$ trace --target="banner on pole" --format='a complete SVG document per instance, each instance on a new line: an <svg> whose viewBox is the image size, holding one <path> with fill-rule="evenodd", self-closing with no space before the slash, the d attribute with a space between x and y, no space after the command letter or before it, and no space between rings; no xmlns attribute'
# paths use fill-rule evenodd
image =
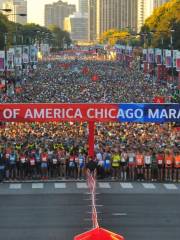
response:
<svg viewBox="0 0 180 240"><path fill-rule="evenodd" d="M148 62L150 63L154 63L154 50L155 49L151 48L149 49L148 50Z"/></svg>
<svg viewBox="0 0 180 240"><path fill-rule="evenodd" d="M156 49L155 50L155 61L157 65L161 65L162 63L162 50L158 48Z"/></svg>
<svg viewBox="0 0 180 240"><path fill-rule="evenodd" d="M4 71L5 69L5 52L4 51L0 51L0 71Z"/></svg>
<svg viewBox="0 0 180 240"><path fill-rule="evenodd" d="M148 50L147 49L143 49L143 62L147 62L147 54Z"/></svg>
<svg viewBox="0 0 180 240"><path fill-rule="evenodd" d="M20 67L22 66L22 47L16 47L15 50L14 62L15 66Z"/></svg>
<svg viewBox="0 0 180 240"><path fill-rule="evenodd" d="M180 104L0 104L0 121L5 122L33 122L66 121L88 122L92 121L97 122L132 122L143 123L150 122L154 123L175 122L180 122Z"/></svg>
<svg viewBox="0 0 180 240"><path fill-rule="evenodd" d="M178 71L179 73L180 69L180 51L178 51L176 57L176 71Z"/></svg>
<svg viewBox="0 0 180 240"><path fill-rule="evenodd" d="M7 70L9 71L13 71L14 69L14 57L15 51L14 53L14 48L10 48L7 52Z"/></svg>
<svg viewBox="0 0 180 240"><path fill-rule="evenodd" d="M30 46L30 62L37 63L38 61L38 55L37 57L38 53L38 49L34 46Z"/></svg>
<svg viewBox="0 0 180 240"><path fill-rule="evenodd" d="M29 46L23 46L23 63L27 63L25 64L29 63Z"/></svg>
<svg viewBox="0 0 180 240"><path fill-rule="evenodd" d="M165 64L167 68L170 68L172 65L172 59L171 54L171 50L166 50L165 54L166 58L166 64Z"/></svg>

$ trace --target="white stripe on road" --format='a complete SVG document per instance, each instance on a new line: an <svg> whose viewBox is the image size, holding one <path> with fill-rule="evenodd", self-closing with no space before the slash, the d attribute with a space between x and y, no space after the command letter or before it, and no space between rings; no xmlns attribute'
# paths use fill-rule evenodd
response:
<svg viewBox="0 0 180 240"><path fill-rule="evenodd" d="M33 183L32 185L32 189L43 189L44 188L44 184L42 183Z"/></svg>
<svg viewBox="0 0 180 240"><path fill-rule="evenodd" d="M66 183L54 183L54 188L57 189L65 189L66 187Z"/></svg>
<svg viewBox="0 0 180 240"><path fill-rule="evenodd" d="M111 215L116 216L127 216L127 213L114 213Z"/></svg>
<svg viewBox="0 0 180 240"><path fill-rule="evenodd" d="M111 187L109 183L105 183L101 182L103 183L99 183L99 188L108 189L112 188Z"/></svg>
<svg viewBox="0 0 180 240"><path fill-rule="evenodd" d="M80 189L87 189L88 187L86 183L76 183L77 188Z"/></svg>
<svg viewBox="0 0 180 240"><path fill-rule="evenodd" d="M9 187L9 189L15 189L15 190L23 188L22 187L22 185L20 184L10 184Z"/></svg>
<svg viewBox="0 0 180 240"><path fill-rule="evenodd" d="M164 184L165 188L169 190L177 190L178 189L176 185L174 184Z"/></svg>
<svg viewBox="0 0 180 240"><path fill-rule="evenodd" d="M142 183L143 187L146 189L155 189L156 188L154 184L150 183Z"/></svg>
<svg viewBox="0 0 180 240"><path fill-rule="evenodd" d="M121 187L124 189L133 189L133 185L130 183L120 183Z"/></svg>

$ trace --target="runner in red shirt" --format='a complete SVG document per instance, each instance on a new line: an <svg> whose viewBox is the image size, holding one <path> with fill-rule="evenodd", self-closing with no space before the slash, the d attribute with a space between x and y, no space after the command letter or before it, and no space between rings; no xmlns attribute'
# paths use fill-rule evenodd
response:
<svg viewBox="0 0 180 240"><path fill-rule="evenodd" d="M174 161L174 181L180 182L180 153L176 152L175 154Z"/></svg>
<svg viewBox="0 0 180 240"><path fill-rule="evenodd" d="M48 179L48 157L47 150L44 150L41 155L41 171L42 179Z"/></svg>
<svg viewBox="0 0 180 240"><path fill-rule="evenodd" d="M165 180L168 181L172 181L172 176L173 168L174 158L173 154L168 151L165 155Z"/></svg>
<svg viewBox="0 0 180 240"><path fill-rule="evenodd" d="M143 180L144 178L144 157L143 155L139 150L136 155L136 164L137 178L139 180Z"/></svg>
<svg viewBox="0 0 180 240"><path fill-rule="evenodd" d="M161 151L160 150L156 156L156 158L158 169L158 181L163 181L164 175L163 177L164 167L164 153Z"/></svg>

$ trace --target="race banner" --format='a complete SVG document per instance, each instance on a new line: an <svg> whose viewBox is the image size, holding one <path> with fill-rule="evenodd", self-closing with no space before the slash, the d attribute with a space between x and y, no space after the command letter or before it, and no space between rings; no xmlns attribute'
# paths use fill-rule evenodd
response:
<svg viewBox="0 0 180 240"><path fill-rule="evenodd" d="M43 56L48 56L50 52L49 44L41 44L40 48Z"/></svg>
<svg viewBox="0 0 180 240"><path fill-rule="evenodd" d="M180 69L180 51L178 51L176 57L176 71L178 71L179 73Z"/></svg>
<svg viewBox="0 0 180 240"><path fill-rule="evenodd" d="M163 49L163 53L162 51L163 55L162 60L163 65L166 65L166 49Z"/></svg>
<svg viewBox="0 0 180 240"><path fill-rule="evenodd" d="M14 48L10 48L7 52L7 70L9 71L13 71L14 69L14 55L15 53Z"/></svg>
<svg viewBox="0 0 180 240"><path fill-rule="evenodd" d="M4 71L5 69L5 52L4 51L0 51L0 71Z"/></svg>
<svg viewBox="0 0 180 240"><path fill-rule="evenodd" d="M154 49L150 48L149 50L148 48L148 62L150 63L154 63Z"/></svg>
<svg viewBox="0 0 180 240"><path fill-rule="evenodd" d="M55 121L64 122L68 121L75 122L130 122L145 123L147 122L156 123L173 122L180 123L180 104L0 104L0 122L44 122Z"/></svg>
<svg viewBox="0 0 180 240"><path fill-rule="evenodd" d="M23 63L27 63L25 64L29 63L29 46L23 46Z"/></svg>
<svg viewBox="0 0 180 240"><path fill-rule="evenodd" d="M157 65L161 65L162 63L162 50L158 48L156 48L155 51L155 61Z"/></svg>
<svg viewBox="0 0 180 240"><path fill-rule="evenodd" d="M16 47L15 50L14 60L14 64L15 66L20 67L22 66L22 47Z"/></svg>
<svg viewBox="0 0 180 240"><path fill-rule="evenodd" d="M166 64L165 64L167 68L168 68L172 67L172 63L171 50L166 50L165 55L166 60Z"/></svg>
<svg viewBox="0 0 180 240"><path fill-rule="evenodd" d="M30 62L37 63L38 61L38 49L34 46L30 46Z"/></svg>
<svg viewBox="0 0 180 240"><path fill-rule="evenodd" d="M143 49L143 62L147 62L147 56L148 50L147 49Z"/></svg>
<svg viewBox="0 0 180 240"><path fill-rule="evenodd" d="M176 68L176 61L178 53L178 50L173 50L173 67Z"/></svg>

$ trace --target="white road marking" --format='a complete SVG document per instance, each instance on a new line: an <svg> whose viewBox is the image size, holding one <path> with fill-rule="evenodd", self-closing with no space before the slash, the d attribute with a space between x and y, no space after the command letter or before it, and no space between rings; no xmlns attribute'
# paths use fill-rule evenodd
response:
<svg viewBox="0 0 180 240"><path fill-rule="evenodd" d="M9 187L9 189L15 189L15 190L23 188L22 187L22 185L20 184L10 184Z"/></svg>
<svg viewBox="0 0 180 240"><path fill-rule="evenodd" d="M103 207L105 205L94 205L97 207ZM89 205L87 206L92 207L92 205Z"/></svg>
<svg viewBox="0 0 180 240"><path fill-rule="evenodd" d="M177 190L178 189L176 185L174 184L164 184L165 188L169 190Z"/></svg>
<svg viewBox="0 0 180 240"><path fill-rule="evenodd" d="M127 216L127 213L114 213L111 215L116 216Z"/></svg>
<svg viewBox="0 0 180 240"><path fill-rule="evenodd" d="M112 188L111 187L110 183L100 182L99 184L99 188L108 189Z"/></svg>
<svg viewBox="0 0 180 240"><path fill-rule="evenodd" d="M44 188L44 184L42 183L33 183L32 185L32 189L43 189Z"/></svg>
<svg viewBox="0 0 180 240"><path fill-rule="evenodd" d="M121 187L125 189L133 189L133 185L130 183L120 183Z"/></svg>
<svg viewBox="0 0 180 240"><path fill-rule="evenodd" d="M85 212L88 214L92 214L92 211L88 211L90 212ZM97 212L97 214L100 214L102 212Z"/></svg>
<svg viewBox="0 0 180 240"><path fill-rule="evenodd" d="M142 183L143 187L146 189L155 189L156 188L154 184L150 183Z"/></svg>
<svg viewBox="0 0 180 240"><path fill-rule="evenodd" d="M57 189L65 189L66 187L66 183L54 183L54 188Z"/></svg>
<svg viewBox="0 0 180 240"><path fill-rule="evenodd" d="M86 183L76 183L77 188L80 189L87 189L88 187Z"/></svg>

